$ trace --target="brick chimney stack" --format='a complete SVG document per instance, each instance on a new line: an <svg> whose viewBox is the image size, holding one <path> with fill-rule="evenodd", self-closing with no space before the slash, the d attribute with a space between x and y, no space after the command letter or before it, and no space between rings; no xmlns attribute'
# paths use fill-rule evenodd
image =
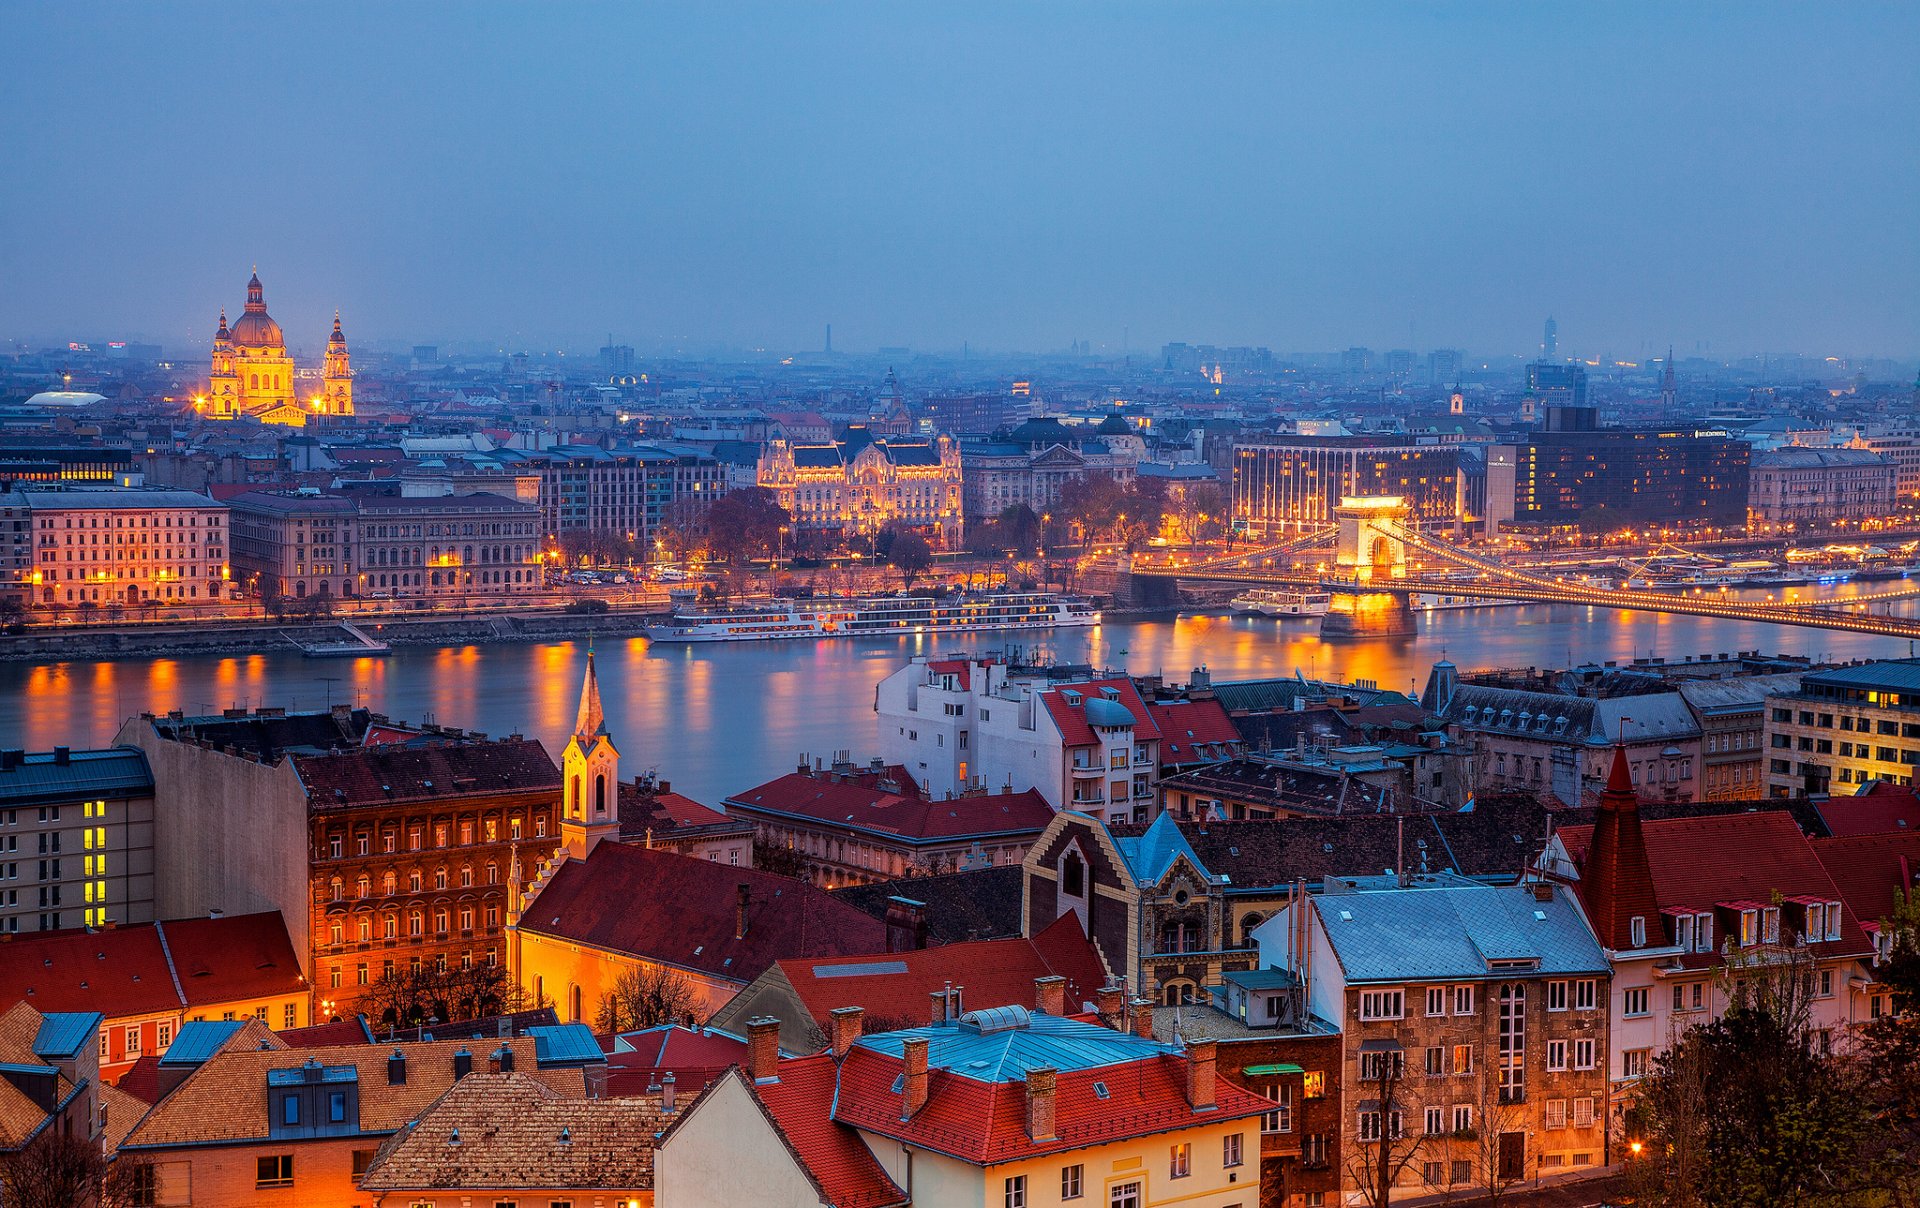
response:
<svg viewBox="0 0 1920 1208"><path fill-rule="evenodd" d="M1124 1028L1125 1018L1125 998L1123 989L1118 984L1109 984L1099 988L1095 994L1094 1002L1102 1023L1117 1030Z"/></svg>
<svg viewBox="0 0 1920 1208"><path fill-rule="evenodd" d="M1153 1039L1152 1001L1144 998L1137 998L1130 1004L1131 1020L1131 1029L1134 1035L1143 1039Z"/></svg>
<svg viewBox="0 0 1920 1208"><path fill-rule="evenodd" d="M862 1034L864 1009L857 1006L834 1008L831 1012L831 1051L836 1058L843 1057Z"/></svg>
<svg viewBox="0 0 1920 1208"><path fill-rule="evenodd" d="M924 1037L913 1037L904 1041L903 1099L901 1120L907 1121L926 1105L929 1091L928 1040Z"/></svg>
<svg viewBox="0 0 1920 1208"><path fill-rule="evenodd" d="M1027 1129L1030 1140L1037 1142L1056 1140L1056 1089L1057 1071L1049 1066L1029 1069L1026 1078L1027 1113Z"/></svg>
<svg viewBox="0 0 1920 1208"><path fill-rule="evenodd" d="M1066 979L1058 975L1035 978L1036 1003L1038 1012L1058 1017L1065 1014L1065 999Z"/></svg>
<svg viewBox="0 0 1920 1208"><path fill-rule="evenodd" d="M1189 1040L1187 1050L1186 1091L1189 1104L1195 1111L1212 1110L1216 1105L1216 1042L1212 1039Z"/></svg>
<svg viewBox="0 0 1920 1208"><path fill-rule="evenodd" d="M747 1020L746 1028L748 1033L748 1076L756 1082L778 1081L778 1055L779 1021L774 1017L762 1016Z"/></svg>

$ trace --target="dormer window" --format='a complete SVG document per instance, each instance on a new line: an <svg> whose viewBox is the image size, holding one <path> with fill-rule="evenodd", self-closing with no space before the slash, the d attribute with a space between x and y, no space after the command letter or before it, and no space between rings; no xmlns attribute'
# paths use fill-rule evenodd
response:
<svg viewBox="0 0 1920 1208"><path fill-rule="evenodd" d="M1809 942L1816 942L1824 938L1825 928L1825 907L1823 903L1807 903L1805 907L1805 924L1803 928L1803 939Z"/></svg>
<svg viewBox="0 0 1920 1208"><path fill-rule="evenodd" d="M1695 929L1695 952L1710 952L1714 950L1713 927L1713 916L1709 913L1702 913L1694 915Z"/></svg>
<svg viewBox="0 0 1920 1208"><path fill-rule="evenodd" d="M1842 904L1837 901L1830 901L1826 903L1825 916L1825 930L1824 935L1826 940L1837 940L1841 938L1840 934L1842 918Z"/></svg>
<svg viewBox="0 0 1920 1208"><path fill-rule="evenodd" d="M1742 948L1754 945L1759 939L1759 913L1756 909L1748 908L1739 911L1739 942Z"/></svg>
<svg viewBox="0 0 1920 1208"><path fill-rule="evenodd" d="M1763 943L1778 943L1780 938L1780 911L1778 907L1766 907L1761 910L1761 937Z"/></svg>
<svg viewBox="0 0 1920 1208"><path fill-rule="evenodd" d="M1633 916L1630 921L1630 943L1632 947L1638 948L1646 946L1646 921L1644 916Z"/></svg>

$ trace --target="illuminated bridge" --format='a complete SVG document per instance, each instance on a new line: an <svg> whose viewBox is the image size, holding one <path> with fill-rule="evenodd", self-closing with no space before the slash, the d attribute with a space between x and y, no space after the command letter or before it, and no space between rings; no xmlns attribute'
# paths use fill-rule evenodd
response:
<svg viewBox="0 0 1920 1208"><path fill-rule="evenodd" d="M1184 567L1134 565L1133 578L1327 590L1334 594L1334 607L1323 623L1324 636L1379 636L1411 633L1413 625L1409 596L1419 594L1561 604L1710 617L1920 639L1920 619L1876 614L1847 607L1920 596L1920 588L1907 587L1840 600L1777 603L1745 601L1723 597L1601 587L1530 573L1433 538L1408 525L1406 506L1396 497L1344 498L1337 512L1337 524L1272 546ZM1329 544L1334 555L1331 566L1310 568L1294 566L1297 556ZM1423 573L1410 564L1409 550L1437 568ZM1472 577L1451 577L1441 567L1473 572Z"/></svg>

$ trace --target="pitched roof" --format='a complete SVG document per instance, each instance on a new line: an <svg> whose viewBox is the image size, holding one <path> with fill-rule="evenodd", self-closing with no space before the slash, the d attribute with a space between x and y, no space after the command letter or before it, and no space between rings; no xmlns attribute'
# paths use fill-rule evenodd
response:
<svg viewBox="0 0 1920 1208"><path fill-rule="evenodd" d="M570 1098L585 1096L585 1078L580 1068L537 1070L535 1040L525 1037L483 1042L486 1047L469 1040L326 1046L293 1051L234 1047L213 1054L147 1115L126 1141L129 1147L196 1145L262 1139L269 1135L267 1083L270 1071L297 1068L311 1060L330 1067L354 1066L359 1088L359 1122L361 1134L393 1132L415 1118L454 1084L453 1058L457 1050L466 1049L483 1071L491 1049L504 1045L513 1049L516 1067ZM397 1049L407 1057L406 1083L395 1085L388 1081L388 1060Z"/></svg>
<svg viewBox="0 0 1920 1208"><path fill-rule="evenodd" d="M830 1053L782 1061L778 1081L758 1084L736 1073L821 1194L823 1203L834 1208L897 1208L910 1202L852 1127L835 1122L831 1115L838 1087L837 1066Z"/></svg>
<svg viewBox="0 0 1920 1208"><path fill-rule="evenodd" d="M870 769L841 773L793 772L725 799L730 811L759 811L806 818L842 829L869 833L890 841L912 843L1040 833L1055 813L1037 790L977 794L936 801L924 796L903 767L891 766L878 773Z"/></svg>
<svg viewBox="0 0 1920 1208"><path fill-rule="evenodd" d="M1920 832L1920 799L1911 788L1876 780L1855 796L1831 797L1814 804L1829 834L1836 836L1907 832Z"/></svg>
<svg viewBox="0 0 1920 1208"><path fill-rule="evenodd" d="M0 964L0 1003L28 1001L41 1010L96 1010L111 1018L280 995L304 995L307 988L280 913L275 912L130 925L97 931L79 928L11 936Z"/></svg>
<svg viewBox="0 0 1920 1208"><path fill-rule="evenodd" d="M1658 940L1654 924L1658 911L1635 790L1625 748L1616 746L1608 780L1600 798L1589 857L1576 888L1602 945L1618 952L1636 947L1631 921L1636 917L1642 921L1641 945L1650 939Z"/></svg>
<svg viewBox="0 0 1920 1208"><path fill-rule="evenodd" d="M313 809L347 808L359 805L523 791L560 790L560 772L538 739L433 742L382 746L295 758L295 766Z"/></svg>
<svg viewBox="0 0 1920 1208"><path fill-rule="evenodd" d="M1538 901L1530 885L1488 886L1441 874L1428 883L1418 879L1409 887L1399 887L1388 877L1378 889L1362 879L1358 891L1317 894L1312 902L1346 979L1351 983L1490 976L1496 972L1493 960L1530 960L1539 974L1606 973L1610 967L1571 892L1564 885L1551 885L1551 899Z"/></svg>
<svg viewBox="0 0 1920 1208"><path fill-rule="evenodd" d="M1058 686L1040 695L1062 736L1063 743L1068 746L1097 745L1100 741L1088 723L1086 710L1089 703L1111 696L1132 715L1135 741L1150 741L1162 737L1157 725L1131 678L1119 677ZM1070 702L1068 693L1079 696L1078 705Z"/></svg>
<svg viewBox="0 0 1920 1208"><path fill-rule="evenodd" d="M607 1093L613 1096L642 1093L666 1074L673 1073L679 1094L690 1096L718 1078L729 1066L746 1064L749 1050L745 1039L711 1026L695 1029L679 1024L669 1024L623 1033L609 1039Z"/></svg>
<svg viewBox="0 0 1920 1208"><path fill-rule="evenodd" d="M1184 857L1201 870L1206 870L1171 813L1163 812L1140 835L1116 835L1113 842L1138 884L1148 886L1158 884L1179 858Z"/></svg>
<svg viewBox="0 0 1920 1208"><path fill-rule="evenodd" d="M1147 708L1163 740L1162 761L1176 763L1204 757L1198 749L1211 745L1226 749L1243 743L1242 735L1217 699L1149 704Z"/></svg>
<svg viewBox="0 0 1920 1208"><path fill-rule="evenodd" d="M667 851L602 842L584 859L566 863L524 912L520 925L523 930L659 961L726 979L749 982L778 958L806 956L834 956L883 949L886 929L881 921L804 882L758 870L724 865ZM748 894L746 935L736 935L737 890L744 885Z"/></svg>
<svg viewBox="0 0 1920 1208"><path fill-rule="evenodd" d="M1895 890L1911 891L1920 884L1920 833L1904 832L1860 835L1810 840L1811 847L1837 888L1847 914L1866 927L1877 929L1879 921L1893 912Z"/></svg>
<svg viewBox="0 0 1920 1208"><path fill-rule="evenodd" d="M1270 1104L1222 1079L1216 1083L1216 1108L1197 1113L1185 1099L1185 1058L1168 1045L1080 1021L1031 1012L1015 1027L979 1033L962 1024L947 1024L862 1037L842 1061L835 1120L982 1165L1117 1142L1126 1139L1259 1115ZM1026 1132L1026 1073L1039 1067L1056 1069L1055 1139L1035 1142ZM930 1075L927 1103L907 1122L899 1119L903 1099L893 1085L902 1072L905 1039L927 1038Z"/></svg>
<svg viewBox="0 0 1920 1208"><path fill-rule="evenodd" d="M35 1047L47 1018L31 1005L22 1001L0 1014L0 1064L31 1067L52 1075L56 1102L64 1102L74 1089L74 1084L47 1064ZM9 1080L0 1078L0 1150L15 1148L26 1142L50 1121L51 1113Z"/></svg>
<svg viewBox="0 0 1920 1208"><path fill-rule="evenodd" d="M474 1073L456 1083L380 1147L359 1184L366 1191L492 1191L538 1186L542 1190L645 1191L653 1185L654 1138L666 1120L657 1095L590 1099L563 1095L536 1076L518 1072Z"/></svg>
<svg viewBox="0 0 1920 1208"><path fill-rule="evenodd" d="M1741 901L1769 902L1775 893L1839 899L1839 891L1807 838L1789 814L1778 812L1653 820L1643 824L1656 901L1661 910L1708 910L1718 904ZM1818 945L1823 953L1867 953L1871 947L1859 923L1849 910L1840 940ZM1585 867L1595 828L1582 825L1561 828L1561 842L1577 866Z"/></svg>
<svg viewBox="0 0 1920 1208"><path fill-rule="evenodd" d="M907 952L873 954L829 960L782 960L779 967L810 1017L824 1028L836 1007L859 1006L874 1020L920 1021L928 1018L930 995L948 985L965 986L965 1009L1033 1004L1035 979L1056 974L1067 978L1065 1001L1074 1012L1107 982L1107 971L1079 925L1078 916L1069 911L1030 939L985 940Z"/></svg>

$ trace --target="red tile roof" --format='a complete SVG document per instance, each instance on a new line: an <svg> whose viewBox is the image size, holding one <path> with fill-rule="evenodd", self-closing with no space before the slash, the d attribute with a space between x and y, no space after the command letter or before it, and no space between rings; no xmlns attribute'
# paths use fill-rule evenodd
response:
<svg viewBox="0 0 1920 1208"><path fill-rule="evenodd" d="M363 1015L348 1019L341 1019L304 1028L281 1030L275 1034L291 1048L301 1049L360 1043L375 1043L375 1038L367 1027Z"/></svg>
<svg viewBox="0 0 1920 1208"><path fill-rule="evenodd" d="M864 1130L944 1153L979 1166L1123 1141L1127 1139L1260 1115L1272 1105L1222 1078L1216 1078L1216 1108L1197 1113L1186 1100L1184 1057L1162 1054L1109 1066L1060 1071L1056 1078L1056 1138L1045 1141L1030 1140L1026 1127L1026 1086L1024 1080L987 1082L938 1068L931 1070L927 1103L910 1121L900 1121L901 1093L892 1089L903 1068L902 1060L856 1044L842 1063L835 1119ZM1094 1087L1101 1082L1109 1093L1102 1097ZM779 1066L783 1082L790 1063Z"/></svg>
<svg viewBox="0 0 1920 1208"><path fill-rule="evenodd" d="M1782 810L1757 813L1653 820L1642 822L1656 901L1662 912L1675 909L1702 910L1737 901L1769 902L1775 893L1812 895L1830 900L1840 899L1838 890L1811 844L1790 815ZM1840 940L1815 946L1824 954L1868 953L1872 948L1853 912L1848 910ZM1565 826L1558 833L1577 865L1585 866L1594 834L1593 825Z"/></svg>
<svg viewBox="0 0 1920 1208"><path fill-rule="evenodd" d="M903 767L893 766L881 771L865 769L844 773L791 773L726 799L730 811L774 813L805 818L837 828L865 831L890 839L912 841L950 840L976 836L1036 835L1050 823L1055 811L1035 789L1012 793L990 793L939 800L926 799Z"/></svg>
<svg viewBox="0 0 1920 1208"><path fill-rule="evenodd" d="M1874 782L1861 794L1848 797L1834 797L1816 802L1815 806L1831 835L1838 836L1902 832L1920 832L1920 799L1910 787Z"/></svg>
<svg viewBox="0 0 1920 1208"><path fill-rule="evenodd" d="M295 758L296 769L314 809L342 808L399 801L440 799L454 796L549 790L559 792L561 774L540 742L531 738L390 745Z"/></svg>
<svg viewBox="0 0 1920 1208"><path fill-rule="evenodd" d="M1065 999L1069 1011L1077 1011L1107 980L1107 971L1079 925L1078 916L1069 911L1032 938L964 942L911 952L865 955L829 961L792 959L779 962L780 969L810 1018L826 1029L833 1009L855 1005L864 1009L872 1030L923 1025L929 1021L930 995L950 985L964 987L963 1011L1009 1005L1034 1006L1034 979L1057 974L1068 978Z"/></svg>
<svg viewBox="0 0 1920 1208"><path fill-rule="evenodd" d="M910 1202L852 1127L834 1121L831 1116L837 1090L837 1069L830 1052L780 1062L778 1081L759 1084L741 1078L819 1189L824 1203L836 1208L893 1208Z"/></svg>
<svg viewBox="0 0 1920 1208"><path fill-rule="evenodd" d="M1131 680L1125 677L1090 681L1081 684L1065 685L1042 694L1042 698L1068 746L1098 745L1098 740L1086 721L1085 706L1087 700L1101 696L1104 688L1112 688L1118 693L1118 702L1127 708L1135 720L1134 736L1137 741L1158 740L1162 735L1150 711ZM1070 705L1064 696L1066 692L1080 693L1081 701L1078 706Z"/></svg>
<svg viewBox="0 0 1920 1208"><path fill-rule="evenodd" d="M1893 912L1896 889L1911 890L1920 883L1920 833L1858 835L1810 840L1812 848L1836 886L1847 913L1863 925L1877 929L1878 921Z"/></svg>
<svg viewBox="0 0 1920 1208"><path fill-rule="evenodd" d="M584 861L574 860L562 867L522 916L521 927L526 931L639 956L745 984L781 958L869 952L885 948L885 923L804 882L758 870L731 866L657 849L602 842ZM746 935L736 936L737 886L745 885L749 895Z"/></svg>
<svg viewBox="0 0 1920 1208"><path fill-rule="evenodd" d="M41 1011L98 1011L112 1019L255 998L306 993L298 961L278 911L248 915L121 926L106 930L69 929L13 936L0 946L0 1006L26 1001Z"/></svg>
<svg viewBox="0 0 1920 1208"><path fill-rule="evenodd" d="M1167 762L1179 762L1200 757L1194 748L1212 744L1237 747L1244 741L1224 707L1215 699L1151 704L1147 708L1164 743L1163 756Z"/></svg>
<svg viewBox="0 0 1920 1208"><path fill-rule="evenodd" d="M1632 918L1639 917L1645 930L1641 939L1659 944L1661 938L1650 929L1655 916L1659 913L1638 802L1624 746L1616 745L1609 777L1599 799L1599 808L1590 842L1590 854L1576 887L1601 945L1619 952L1633 948Z"/></svg>
<svg viewBox="0 0 1920 1208"><path fill-rule="evenodd" d="M668 1072L674 1075L677 1094L689 1097L720 1077L729 1066L746 1064L749 1049L744 1039L718 1030L688 1028L677 1024L621 1034L620 1039L632 1047L633 1051L608 1052L608 1095L642 1094Z"/></svg>
<svg viewBox="0 0 1920 1208"><path fill-rule="evenodd" d="M113 1085L119 1090L148 1105L156 1103L160 1097L158 1078L160 1054L143 1054L114 1081Z"/></svg>

